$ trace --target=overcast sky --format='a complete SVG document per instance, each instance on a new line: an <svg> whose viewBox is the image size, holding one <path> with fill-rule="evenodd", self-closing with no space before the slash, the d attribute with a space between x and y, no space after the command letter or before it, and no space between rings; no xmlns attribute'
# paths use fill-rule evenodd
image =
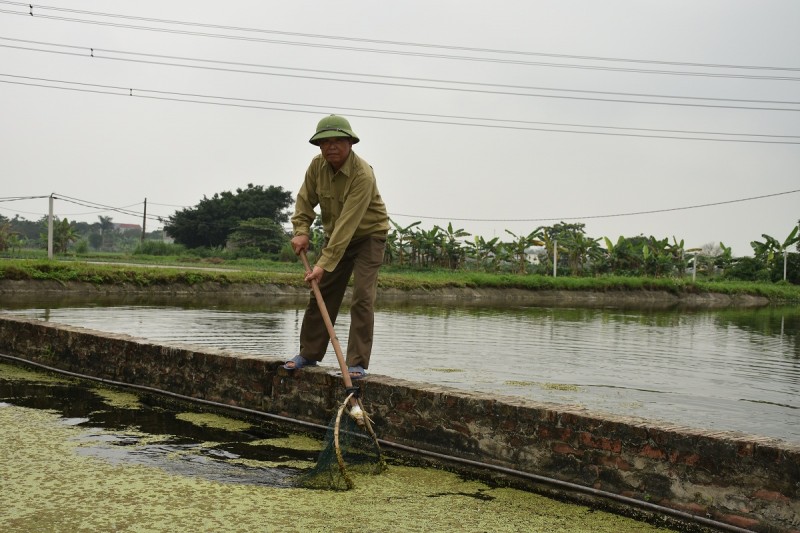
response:
<svg viewBox="0 0 800 533"><path fill-rule="evenodd" d="M307 142L320 118L329 113L345 114L362 140L354 149L373 166L392 219L403 227L420 220L424 229L449 224L478 236L506 238L559 222L584 223L590 238L647 235L684 241L687 248L723 241L737 255L753 255L749 243L765 233L783 241L800 217L800 3L796 0L707 0L411 1L188 1L53 0L42 6L0 0L0 215L36 220L47 212L47 196L56 192L56 215L94 223L102 214L120 223L140 223L145 197L148 215L165 217L216 193L258 184L280 186L296 195L310 159L319 151ZM149 218L148 231L162 225Z"/></svg>

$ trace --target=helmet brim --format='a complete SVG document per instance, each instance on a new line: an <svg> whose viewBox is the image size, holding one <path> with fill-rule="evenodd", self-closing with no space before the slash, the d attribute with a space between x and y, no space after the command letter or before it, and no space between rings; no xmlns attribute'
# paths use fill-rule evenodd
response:
<svg viewBox="0 0 800 533"><path fill-rule="evenodd" d="M354 144L358 143L360 139L351 131L337 128L332 128L328 129L325 129L318 132L309 140L310 144L319 145L320 141L327 138L342 137L351 139L352 143Z"/></svg>

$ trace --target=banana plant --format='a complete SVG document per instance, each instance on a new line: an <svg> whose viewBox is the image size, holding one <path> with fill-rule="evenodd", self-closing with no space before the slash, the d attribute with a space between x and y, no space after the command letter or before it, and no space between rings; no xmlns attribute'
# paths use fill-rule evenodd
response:
<svg viewBox="0 0 800 533"><path fill-rule="evenodd" d="M569 235L563 244L566 250L568 262L572 275L576 276L581 274L584 270L587 263L591 261L599 258L602 252L598 243L600 239L594 239L586 236L583 232L575 233Z"/></svg>
<svg viewBox="0 0 800 533"><path fill-rule="evenodd" d="M495 237L487 242L482 236L475 236L472 241L466 241L467 249L470 255L474 260L477 266L481 271L489 268L491 259L497 256L497 245L499 238Z"/></svg>
<svg viewBox="0 0 800 533"><path fill-rule="evenodd" d="M533 245L544 245L543 241L539 239L540 234L537 229L527 235L518 235L506 229L506 233L510 234L515 240L509 243L504 243L504 246L513 259L516 273L527 274L527 263L528 265L526 250Z"/></svg>
<svg viewBox="0 0 800 533"><path fill-rule="evenodd" d="M402 227L390 218L389 220L394 227L395 236L392 240L395 244L396 247L399 265L403 267L406 247L412 237L411 229L421 224L421 221L417 221L405 227Z"/></svg>
<svg viewBox="0 0 800 533"><path fill-rule="evenodd" d="M454 229L452 223L449 223L446 229L436 226L442 236L440 253L442 265L452 269L455 269L459 267L465 256L464 250L462 250L461 244L455 239L471 236L471 234L462 229Z"/></svg>
<svg viewBox="0 0 800 533"><path fill-rule="evenodd" d="M770 267L774 261L777 254L783 255L784 262L783 269L783 278L785 281L787 277L788 255L788 251L791 246L800 242L800 237L798 234L800 230L800 226L795 226L786 238L781 242L774 238L766 234L761 234L765 242L755 241L751 242L751 246L755 253L756 258L760 258Z"/></svg>

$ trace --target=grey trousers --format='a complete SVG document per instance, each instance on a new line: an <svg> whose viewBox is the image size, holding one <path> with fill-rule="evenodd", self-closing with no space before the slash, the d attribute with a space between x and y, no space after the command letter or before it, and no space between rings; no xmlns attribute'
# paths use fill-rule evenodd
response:
<svg viewBox="0 0 800 533"><path fill-rule="evenodd" d="M378 272L383 261L386 237L369 236L352 240L334 271L324 273L319 288L332 322L335 324L341 304L351 276L353 276L353 288L350 312L351 320L347 345L346 362L348 366L361 366L368 369L373 343L374 317L374 305L376 296ZM300 335L300 355L306 359L321 362L326 351L330 338L312 290L303 319Z"/></svg>

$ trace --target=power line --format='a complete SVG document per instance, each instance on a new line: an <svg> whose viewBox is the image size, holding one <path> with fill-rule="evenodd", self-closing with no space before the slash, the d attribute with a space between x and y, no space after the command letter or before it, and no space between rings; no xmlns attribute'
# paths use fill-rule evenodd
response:
<svg viewBox="0 0 800 533"><path fill-rule="evenodd" d="M165 204L157 203L150 201L152 202L148 202L150 205L168 207L173 207L182 209L186 209L188 206L181 205Z"/></svg>
<svg viewBox="0 0 800 533"><path fill-rule="evenodd" d="M144 204L139 202L125 206L117 207L100 204L85 200L75 198L55 193L51 195L27 196L5 197L0 197L0 203L3 202L40 199L46 199L51 197L55 200L61 200L72 204L93 209L95 211L80 213L64 213L63 216L79 216L111 211L126 215L140 217L144 215L143 211L134 211L129 208ZM170 217L151 213L146 216L147 219L161 222ZM161 204L150 202L150 205L156 205L172 207L185 207L183 206L171 206L167 204ZM29 214L37 215L42 213L25 212Z"/></svg>
<svg viewBox="0 0 800 533"><path fill-rule="evenodd" d="M399 213L388 213L392 217L401 217L431 220L441 220L465 222L539 222L571 220L582 220L606 218L614 218L682 211L738 203L748 202L763 199L800 193L800 189L743 198L685 206L661 209L632 212L596 215L518 219L498 219L464 218L403 214ZM107 210L129 215L142 216L143 212L130 211L124 207L113 207L56 193L52 193L52 198L61 200L78 205L92 208L99 207ZM171 217L156 215L147 215L147 219L162 222ZM31 196L27 197L13 197L20 199L35 199L46 198L50 196ZM131 205L140 205L141 203Z"/></svg>
<svg viewBox="0 0 800 533"><path fill-rule="evenodd" d="M50 196L17 196L13 197L0 197L0 202L6 202L23 200L40 199L47 198Z"/></svg>
<svg viewBox="0 0 800 533"><path fill-rule="evenodd" d="M796 112L800 109L747 106L738 106L715 104L699 104L679 102L661 102L606 98L524 93L507 91L495 91L454 87L443 87L362 80L356 80L330 77L266 72L240 69L192 65L159 61L91 55L92 58L143 64L188 68L192 69L234 73L314 80L328 82L335 82L419 89L512 96L591 101L670 106L711 108L768 111L785 111ZM50 50L46 50L0 44L1 47L73 56L88 57L84 54ZM786 102L791 105L796 102Z"/></svg>
<svg viewBox="0 0 800 533"><path fill-rule="evenodd" d="M744 74L659 70L591 65L540 62L470 56L464 56L396 50L363 48L348 46L260 38L198 32L100 21L36 14L38 18L119 28L202 37L274 44L370 53L463 61L492 63L527 66L625 72L629 73L741 79L780 81L800 81L800 77L786 76L765 76ZM0 13L23 16L29 16L33 14L0 9ZM791 68L778 68L778 70L795 70Z"/></svg>
<svg viewBox="0 0 800 533"><path fill-rule="evenodd" d="M522 219L489 219L461 218L399 214L390 213L390 216L427 219L432 220L442 220L468 222L541 222L559 220L581 220L607 218L612 218L670 212L702 208L744 202L796 193L800 192L800 189L752 197L680 207L643 211L623 213L599 215L578 216Z"/></svg>
<svg viewBox="0 0 800 533"><path fill-rule="evenodd" d="M663 98L677 100L690 100L788 105L800 105L800 101L765 100L690 96L573 89L492 83L387 75L281 66L181 56L126 51L4 37L0 36L0 40L29 44L85 51L81 53L58 52L54 50L0 44L0 47L46 53L55 53L100 59L132 62L189 68L198 68L228 72L314 79L319 80L356 83L367 83L360 80L332 79L329 75L339 75L369 78L445 84L460 86L468 86L561 92L648 98ZM230 66L323 74L324 78L295 75L283 75L275 73L237 69L202 67L197 65L105 56L99 53L123 55ZM474 89L470 92L510 95L559 98L559 95L547 95L479 90ZM427 89L448 90L448 87L386 83L392 86ZM667 105L667 103L623 100L600 100L614 102ZM783 110L778 109L751 107L731 106L736 109L750 109Z"/></svg>
<svg viewBox="0 0 800 533"><path fill-rule="evenodd" d="M800 136L706 131L688 130L676 130L649 128L626 127L537 121L530 121L515 119L504 119L435 114L429 113L403 112L362 108L340 107L341 110L434 118L507 123L512 124L525 124L619 130L706 135L781 138L800 138ZM141 89L135 89L137 94L133 94L134 89L124 87L77 82L0 73L0 76L28 80L84 86L123 91L124 95L135 96L140 92L193 98L216 99L227 101L237 101L251 103L308 107L319 109L332 109L330 105L300 104L290 102L240 98L223 96ZM116 93L103 93L107 94L118 94Z"/></svg>
<svg viewBox="0 0 800 533"><path fill-rule="evenodd" d="M431 120L418 117L425 116L446 118L446 115L431 115L408 113L402 113L416 118L368 115L357 113L348 113L351 117L408 122L486 128L592 135L703 141L798 145L800 141L699 137L691 137L679 135L651 135L606 131L581 131L568 129L461 122L450 120ZM167 94L186 97L186 93L174 93L144 89L125 88L79 83L82 87L66 87L37 83L4 80L0 79L0 83L91 93L200 104L254 109L298 113L318 113L318 110L291 109L256 105L249 103L231 103L231 100L250 102L260 102L256 100L234 99L227 97L203 96L192 97L224 99L228 101L217 101L199 100L183 97L154 96L140 93ZM798 136L790 136L759 134L745 134L714 132L686 132L700 135L741 136L754 136L774 138L798 138ZM586 125L568 125L574 127L616 129L623 129L631 131L643 131L680 132L680 130L660 130L641 128L627 128ZM522 121L462 117L462 120L478 120L529 123ZM112 92L107 90L87 89L83 87L96 87L126 92ZM282 104L309 107L320 107L315 105L299 104ZM390 114L398 112L376 110L371 112ZM52 80L56 83L79 84L75 82ZM0 76L17 77L13 75L0 74ZM26 79L40 79L26 77ZM559 123L549 123L554 125Z"/></svg>
<svg viewBox="0 0 800 533"><path fill-rule="evenodd" d="M116 212L127 215L141 217L143 216L143 212L132 211L126 208L114 207L70 197L62 194L53 193L53 198L84 207L92 209L98 209L106 212L109 211ZM160 215L148 214L145 218L149 220L159 221L160 222L169 217L165 217ZM141 204L132 204L136 206Z"/></svg>
<svg viewBox="0 0 800 533"><path fill-rule="evenodd" d="M84 15L177 25L206 28L219 30L269 34L306 38L365 43L386 45L473 52L510 55L548 57L579 60L618 62L711 68L761 70L800 71L798 67L765 66L686 62L612 57L562 54L462 46L351 37L332 35L292 32L277 30L222 25L117 14L40 5L35 8ZM34 16L34 8L32 4L4 0L0 0L0 4L6 4L29 8L29 13L8 12L14 14ZM35 16L41 16L37 12Z"/></svg>

